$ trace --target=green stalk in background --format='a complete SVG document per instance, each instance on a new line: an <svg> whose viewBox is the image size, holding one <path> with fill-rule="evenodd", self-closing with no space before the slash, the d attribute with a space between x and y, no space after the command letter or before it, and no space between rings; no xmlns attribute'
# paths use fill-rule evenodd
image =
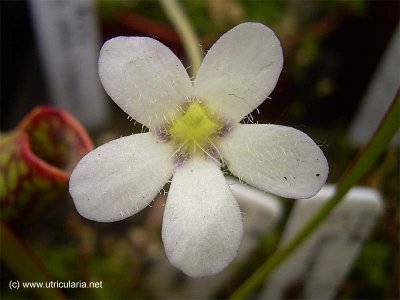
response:
<svg viewBox="0 0 400 300"><path fill-rule="evenodd" d="M202 61L202 54L200 50L200 44L194 30L184 12L176 0L160 0L160 3L168 17L177 31L184 45L184 47L191 65L191 68L189 69L191 76L195 76L199 68Z"/></svg>
<svg viewBox="0 0 400 300"><path fill-rule="evenodd" d="M278 250L249 278L231 295L230 299L244 299L257 289L270 275L275 269L310 237L318 228L328 216L341 201L346 193L355 185L360 182L384 151L400 127L400 96L398 91L389 110L374 135L366 146L359 154L348 170L342 177L338 183L336 193L318 212L300 232L284 247Z"/></svg>
<svg viewBox="0 0 400 300"><path fill-rule="evenodd" d="M23 243L8 227L4 222L0 220L0 240L2 247L0 253L0 259L12 272L18 276L18 288L17 288L9 283L12 288L17 289L14 294L18 296L18 290L23 290L22 283L23 281L30 282L36 282L45 284L45 282L49 282L52 280L47 269L42 263ZM46 299L66 299L66 298L61 291L55 288L33 288L31 289L39 298Z"/></svg>

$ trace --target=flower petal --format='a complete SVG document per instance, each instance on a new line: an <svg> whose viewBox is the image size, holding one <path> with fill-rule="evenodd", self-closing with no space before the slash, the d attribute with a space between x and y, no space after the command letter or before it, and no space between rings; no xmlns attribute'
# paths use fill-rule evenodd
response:
<svg viewBox="0 0 400 300"><path fill-rule="evenodd" d="M192 158L189 162L175 172L169 193L163 219L162 236L167 256L171 263L188 275L194 277L201 277L216 274L225 268L236 256L242 235L242 221L239 207L231 192L219 167L213 161L207 161L202 158Z"/></svg>
<svg viewBox="0 0 400 300"><path fill-rule="evenodd" d="M194 85L196 95L209 103L224 117L233 121L239 121L263 102L274 88L281 72L283 63L283 55L279 40L269 28L259 23L244 23L235 27L223 35L208 52L198 72Z"/></svg>
<svg viewBox="0 0 400 300"><path fill-rule="evenodd" d="M143 133L120 138L103 145L86 155L79 163L71 175L69 189L77 209L80 214L86 218L97 221L108 222L121 220L140 211L153 200L172 175L173 163L169 158L173 152L168 145L158 142L151 133Z"/></svg>
<svg viewBox="0 0 400 300"><path fill-rule="evenodd" d="M101 49L99 61L99 73L102 84L110 97L128 114L139 122L152 129L158 128L166 119L168 120L177 113L177 107L185 102L186 98L192 95L192 83L185 69L180 61L169 48L154 39L145 37L116 37L106 42Z"/></svg>
<svg viewBox="0 0 400 300"><path fill-rule="evenodd" d="M248 183L266 192L271 192L280 196L291 198L308 198L314 195L321 189L327 178L329 169L327 161L321 149L314 143L312 139L302 132L293 128L275 125L258 124L246 125L240 124L221 141L219 149L230 171L237 176Z"/></svg>

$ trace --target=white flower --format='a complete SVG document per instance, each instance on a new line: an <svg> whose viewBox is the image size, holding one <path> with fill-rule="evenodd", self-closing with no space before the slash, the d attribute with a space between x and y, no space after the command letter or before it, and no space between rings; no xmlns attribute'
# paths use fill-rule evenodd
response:
<svg viewBox="0 0 400 300"><path fill-rule="evenodd" d="M233 196L220 168L220 162L234 174L254 187L285 197L300 198L310 197L318 192L326 180L328 172L327 161L319 147L305 134L295 129L276 125L258 124L247 125L237 123L264 101L274 88L282 68L283 58L280 42L270 29L259 23L245 23L237 26L222 36L208 52L193 83L180 61L166 46L151 38L143 37L117 37L106 42L101 50L99 62L100 79L109 96L130 116L149 128L150 132L123 137L101 146L85 156L79 163L71 175L70 191L78 211L82 216L92 220L106 222L121 220L142 210L153 200L172 176L172 181L165 208L162 231L162 238L169 261L188 275L196 277L216 274L226 267L236 255L242 236L242 221L239 207Z"/></svg>

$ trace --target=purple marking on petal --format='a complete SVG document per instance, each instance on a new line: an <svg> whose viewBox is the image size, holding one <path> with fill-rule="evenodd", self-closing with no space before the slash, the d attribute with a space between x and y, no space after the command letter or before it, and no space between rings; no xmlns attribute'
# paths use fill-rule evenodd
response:
<svg viewBox="0 0 400 300"><path fill-rule="evenodd" d="M156 127L155 133L157 140L158 140L163 143L166 143L171 141L172 139L171 135L168 132L166 128L167 127L161 126L157 128Z"/></svg>
<svg viewBox="0 0 400 300"><path fill-rule="evenodd" d="M218 136L223 137L227 135L232 130L234 126L234 122L233 121L224 119L219 121L223 124L221 128L218 133Z"/></svg>
<svg viewBox="0 0 400 300"><path fill-rule="evenodd" d="M173 160L175 169L182 167L190 157L189 156L188 154L182 151L179 151L174 155Z"/></svg>

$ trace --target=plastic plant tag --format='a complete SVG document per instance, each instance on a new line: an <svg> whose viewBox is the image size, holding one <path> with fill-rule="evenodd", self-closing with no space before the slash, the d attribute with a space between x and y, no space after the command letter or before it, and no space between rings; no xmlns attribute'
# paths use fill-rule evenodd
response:
<svg viewBox="0 0 400 300"><path fill-rule="evenodd" d="M100 47L99 27L97 23L96 8L94 1L86 0L74 1L63 0L59 1L30 1L32 17L35 27L37 41L52 100L56 106L60 106L72 114L88 128L96 129L105 123L108 113L104 93L101 87L97 72L98 54Z"/></svg>
<svg viewBox="0 0 400 300"><path fill-rule="evenodd" d="M245 233L240 247L237 259L239 261L244 261L255 248L260 238L276 225L282 214L282 208L276 197L265 193L244 183L240 183L237 179L229 176L225 176L234 196L238 202L241 209Z"/></svg>
<svg viewBox="0 0 400 300"><path fill-rule="evenodd" d="M379 125L380 120L383 118L398 90L400 77L399 69L400 57L400 24L399 22L391 39L371 80L371 82L365 94L359 109L353 120L348 134L351 142L358 146L362 146L366 144ZM392 142L392 146L400 144L400 133L398 133Z"/></svg>
<svg viewBox="0 0 400 300"><path fill-rule="evenodd" d="M243 262L253 253L261 239L266 234L277 224L282 214L282 209L276 197L265 193L244 183L240 183L237 179L229 176L225 176L235 198L238 202L242 213L244 233L235 263ZM235 264L221 273L216 277L210 277L188 280L187 285L188 291L187 298L208 299L212 299L222 286L231 278L234 273L235 268Z"/></svg>
<svg viewBox="0 0 400 300"><path fill-rule="evenodd" d="M260 299L280 299L293 298L316 299L332 299L351 267L363 243L368 236L378 216L382 213L383 207L381 196L377 190L364 187L355 187L349 191L344 200L332 213L311 238L307 241L272 274L261 295ZM281 245L285 245L334 194L335 187L327 185L315 196L309 199L297 201L284 232Z"/></svg>

